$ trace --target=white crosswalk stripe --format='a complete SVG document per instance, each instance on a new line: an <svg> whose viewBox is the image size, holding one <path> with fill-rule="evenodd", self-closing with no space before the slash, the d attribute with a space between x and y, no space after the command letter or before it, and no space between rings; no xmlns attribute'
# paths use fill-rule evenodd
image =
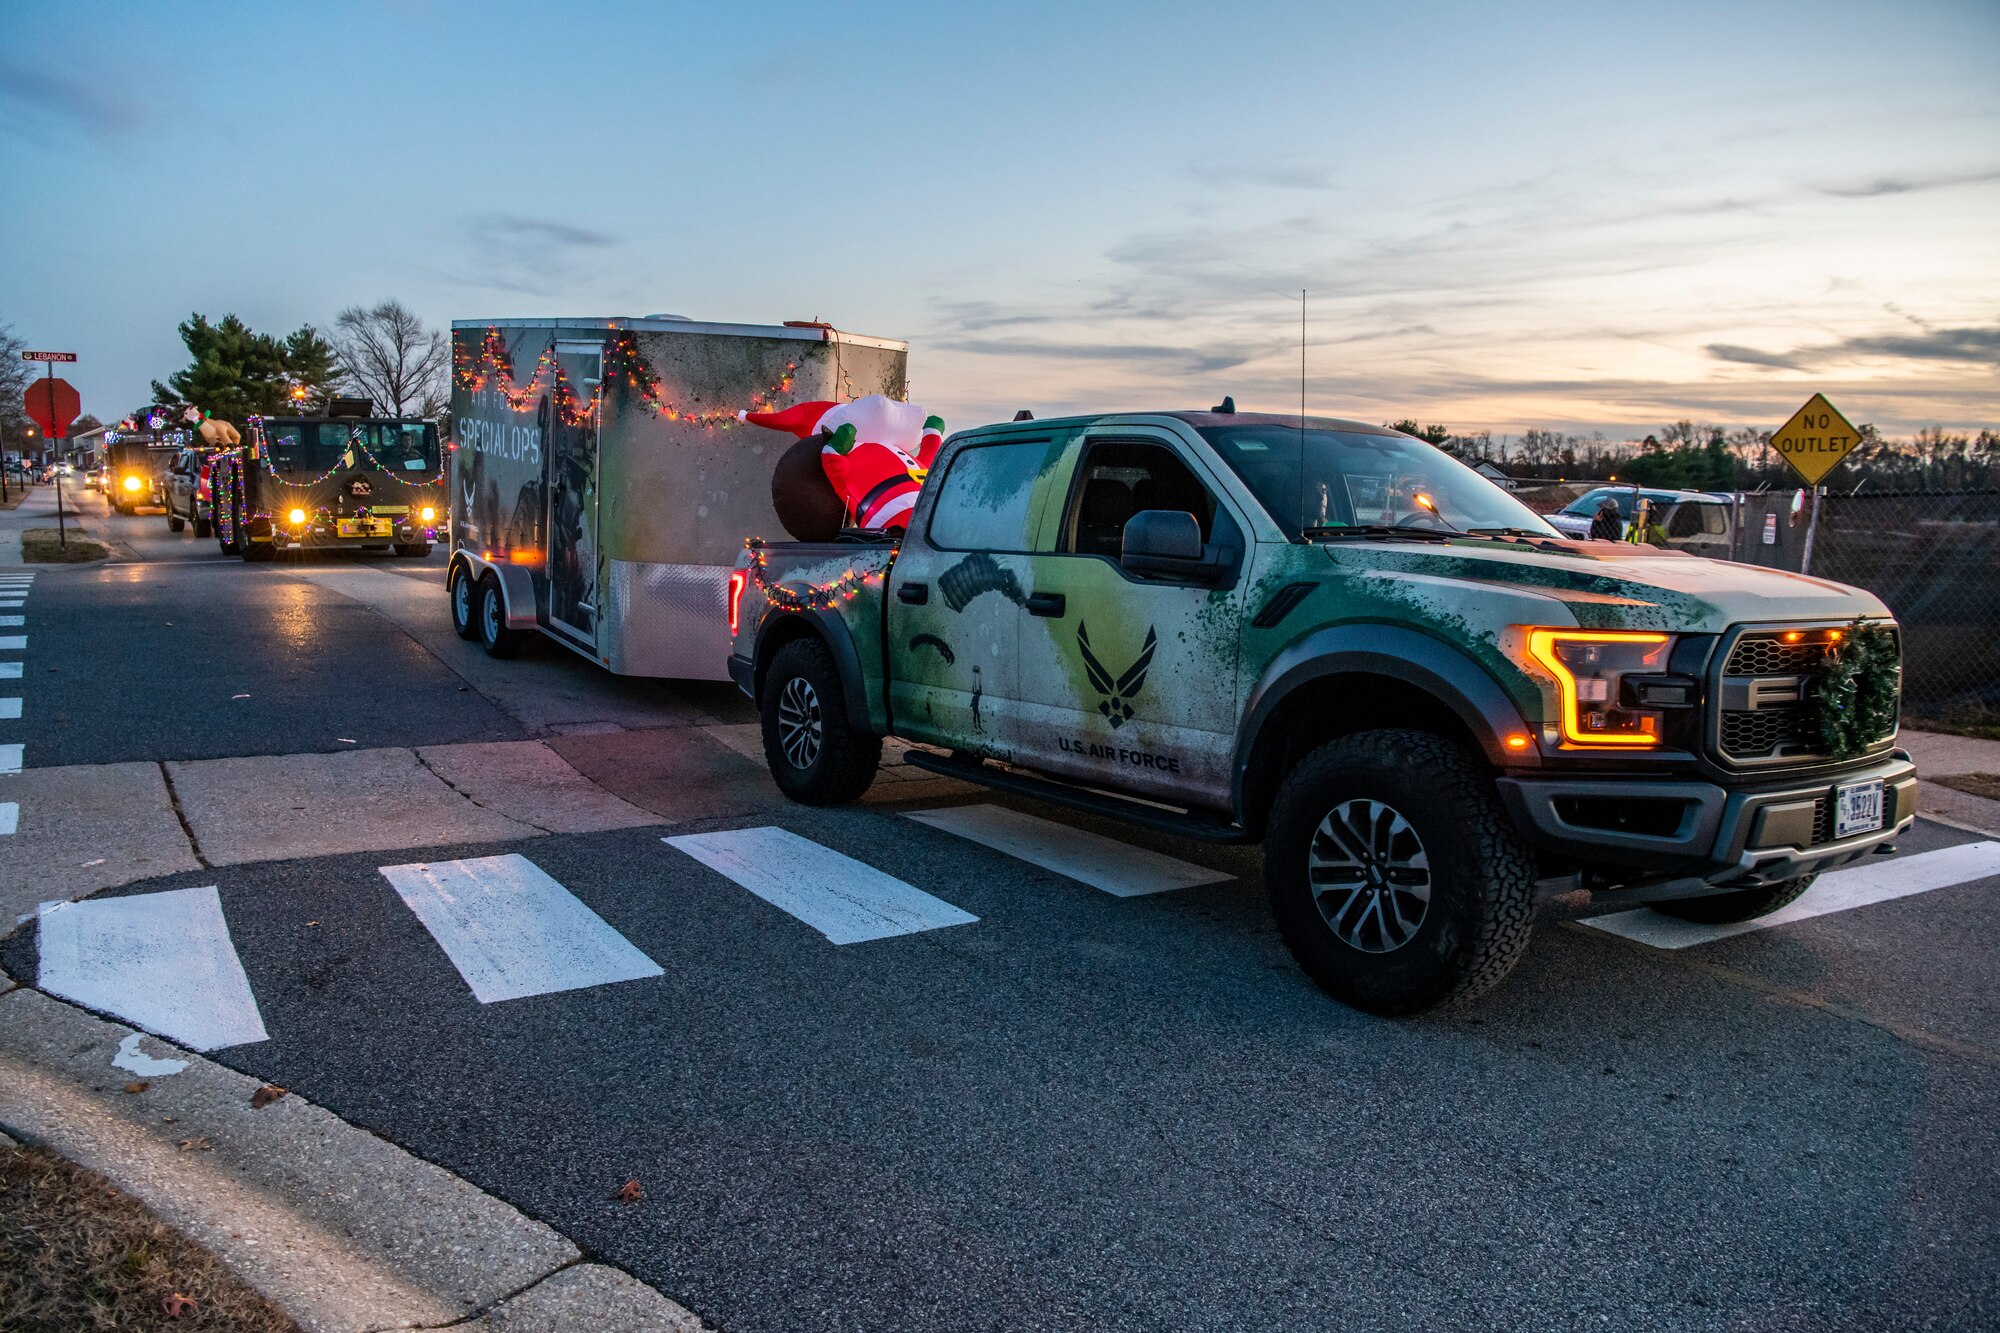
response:
<svg viewBox="0 0 2000 1333"><path fill-rule="evenodd" d="M18 697L0 697L0 720L13 719L18 719L22 717L22 700Z"/></svg>
<svg viewBox="0 0 2000 1333"><path fill-rule="evenodd" d="M436 940L481 1004L662 975L662 969L560 884L522 855L511 855L382 867L381 872Z"/></svg>
<svg viewBox="0 0 2000 1333"><path fill-rule="evenodd" d="M39 916L39 985L42 990L110 1014L161 1037L202 1052L268 1039L258 1007L229 934L215 885L174 891L51 904Z"/></svg>
<svg viewBox="0 0 2000 1333"><path fill-rule="evenodd" d="M975 922L979 918L862 862L778 827L758 827L723 832L662 838L667 843L713 869L761 899L810 926L838 946Z"/></svg>
<svg viewBox="0 0 2000 1333"><path fill-rule="evenodd" d="M24 745L20 743L0 744L0 775L18 774L22 771L24 760Z"/></svg>
<svg viewBox="0 0 2000 1333"><path fill-rule="evenodd" d="M17 802L0 802L0 836L12 835L17 831L19 822L19 807Z"/></svg>
<svg viewBox="0 0 2000 1333"><path fill-rule="evenodd" d="M1987 841L1965 844L1823 874L1798 900L1767 916L1743 922L1709 925L1683 921L1643 908L1582 919L1579 924L1657 948L1676 950L1952 886L2000 874L2000 842Z"/></svg>
<svg viewBox="0 0 2000 1333"><path fill-rule="evenodd" d="M21 679L23 674L23 664L17 661L12 662L0 662L0 679Z"/></svg>
<svg viewBox="0 0 2000 1333"><path fill-rule="evenodd" d="M1091 832L990 804L962 806L906 812L908 818L965 838L1118 897L1146 895L1233 879L1232 874L1187 862Z"/></svg>
<svg viewBox="0 0 2000 1333"><path fill-rule="evenodd" d="M0 627L25 627L25 615L0 615Z"/></svg>
<svg viewBox="0 0 2000 1333"><path fill-rule="evenodd" d="M26 649L28 642L26 635L17 635L13 636L0 636L0 650L13 650L17 651Z"/></svg>

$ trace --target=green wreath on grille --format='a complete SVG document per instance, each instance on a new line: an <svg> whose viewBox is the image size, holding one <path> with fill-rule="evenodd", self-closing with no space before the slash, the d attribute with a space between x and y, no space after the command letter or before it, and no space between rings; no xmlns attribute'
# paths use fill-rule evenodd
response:
<svg viewBox="0 0 2000 1333"><path fill-rule="evenodd" d="M1826 656L1804 690L1802 728L1805 735L1818 741L1821 751L1839 760L1860 754L1892 729L1896 722L1898 701L1899 653L1895 637L1887 627L1856 621Z"/></svg>

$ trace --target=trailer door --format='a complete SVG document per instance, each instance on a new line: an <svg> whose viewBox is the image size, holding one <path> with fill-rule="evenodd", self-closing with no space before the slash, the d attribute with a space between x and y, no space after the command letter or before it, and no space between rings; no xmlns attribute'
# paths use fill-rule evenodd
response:
<svg viewBox="0 0 2000 1333"><path fill-rule="evenodd" d="M592 649L597 643L599 458L600 411L592 409L602 381L604 347L598 342L557 342L554 353L555 373L570 387L567 395L558 393L551 407L549 433L549 496L547 565L550 625Z"/></svg>

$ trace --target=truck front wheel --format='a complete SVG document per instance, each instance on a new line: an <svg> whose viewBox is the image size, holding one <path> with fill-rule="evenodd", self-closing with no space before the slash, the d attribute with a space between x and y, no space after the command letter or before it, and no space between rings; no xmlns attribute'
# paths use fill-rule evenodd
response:
<svg viewBox="0 0 2000 1333"><path fill-rule="evenodd" d="M848 722L842 685L830 651L816 639L802 638L785 645L773 659L762 687L762 733L768 768L784 795L802 804L819 806L839 804L858 799L872 783L881 760L881 738L854 729Z"/></svg>
<svg viewBox="0 0 2000 1333"><path fill-rule="evenodd" d="M1701 924L1729 924L1753 919L1770 914L1794 901L1810 887L1817 876L1809 875L1768 885L1758 886L1727 893L1684 899L1649 903L1654 910L1678 919Z"/></svg>
<svg viewBox="0 0 2000 1333"><path fill-rule="evenodd" d="M459 637L469 642L479 641L483 637L479 621L478 585L467 565L460 563L452 567L448 589L452 623Z"/></svg>
<svg viewBox="0 0 2000 1333"><path fill-rule="evenodd" d="M1267 887L1281 933L1302 968L1329 994L1356 1008L1382 1015L1404 1015L1474 998L1501 982L1519 961L1531 933L1535 873L1533 858L1506 816L1489 781L1457 746L1437 735L1407 730L1380 730L1344 736L1313 751L1287 777L1276 798L1265 843Z"/></svg>

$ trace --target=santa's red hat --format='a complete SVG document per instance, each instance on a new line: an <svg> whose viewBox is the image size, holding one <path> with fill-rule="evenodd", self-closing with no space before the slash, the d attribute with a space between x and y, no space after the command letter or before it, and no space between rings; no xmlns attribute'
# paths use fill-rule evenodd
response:
<svg viewBox="0 0 2000 1333"><path fill-rule="evenodd" d="M758 412L738 411L738 419L749 424L788 432L803 440L819 432L819 422L826 412L839 404L827 401L800 402L783 410L772 412Z"/></svg>

